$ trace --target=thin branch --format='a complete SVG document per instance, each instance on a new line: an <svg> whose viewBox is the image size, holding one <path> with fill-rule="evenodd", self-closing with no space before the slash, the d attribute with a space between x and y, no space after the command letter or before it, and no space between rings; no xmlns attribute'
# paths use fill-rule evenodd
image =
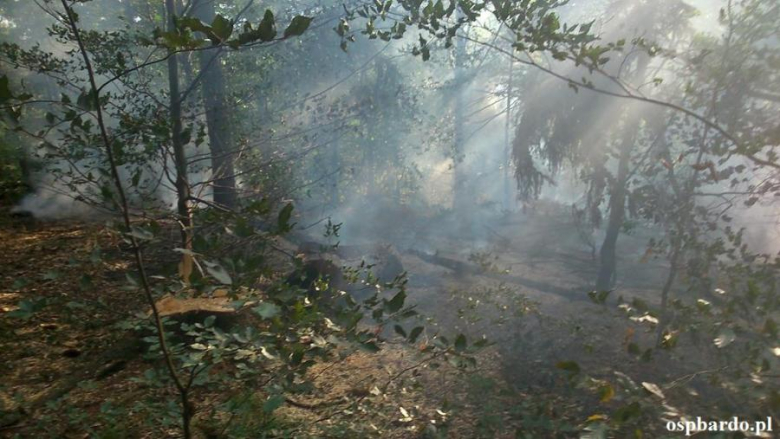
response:
<svg viewBox="0 0 780 439"><path fill-rule="evenodd" d="M593 69L597 72L617 83L624 93L617 92L597 87L589 83L576 80L537 63L530 58L526 59L519 58L513 53L490 43L467 37L462 37L477 44L485 45L512 58L519 63L536 68L558 79L565 81L569 84L598 93L617 98L634 100L671 109L680 112L697 120L706 126L716 131L736 147L736 153L745 157L757 164L773 168L780 169L780 164L760 158L754 154L738 152L745 147L740 141L719 124L710 120L694 111L673 103L635 94L623 83L600 69Z"/></svg>
<svg viewBox="0 0 780 439"><path fill-rule="evenodd" d="M131 229L130 209L118 168L104 119L99 97L99 91L95 78L95 74L87 51L83 43L75 15L66 0L61 0L67 16L67 20L75 38L85 64L95 106L96 116L100 132L100 136L107 155L111 174L114 181L119 199L121 212L128 233ZM169 374L181 396L184 402L184 414L188 413L187 389L180 378L173 361L172 355L168 346L161 317L155 301L146 271L141 248L136 237L129 233L127 237L130 241L143 292L151 308L157 332L157 336L160 346Z"/></svg>

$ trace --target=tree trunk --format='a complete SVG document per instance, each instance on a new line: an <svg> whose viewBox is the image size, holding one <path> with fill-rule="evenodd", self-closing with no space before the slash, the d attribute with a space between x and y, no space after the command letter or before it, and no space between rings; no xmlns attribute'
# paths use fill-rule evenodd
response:
<svg viewBox="0 0 780 439"><path fill-rule="evenodd" d="M465 134L464 125L465 121L464 110L464 93L463 88L465 81L466 42L465 38L458 38L456 42L455 57L455 70L454 74L455 90L454 127L454 158L453 169L454 175L453 180L453 210L457 212L465 212L473 208L473 200L468 196L467 177L462 161L464 152ZM459 7L457 11L458 20L463 17L463 13Z"/></svg>
<svg viewBox="0 0 780 439"><path fill-rule="evenodd" d="M235 208L237 201L234 164L234 154L235 146L226 103L226 86L221 63L219 59L220 50L205 50L198 53L201 72L202 94L208 132L212 166L213 201L217 204L229 208ZM200 0L193 9L193 16L206 23L212 23L216 15L213 1L206 1Z"/></svg>
<svg viewBox="0 0 780 439"><path fill-rule="evenodd" d="M20 171L20 182L25 194L32 192L34 188L34 185L32 181L32 172L30 162L30 160L27 156L25 151L22 149L19 153L18 164Z"/></svg>
<svg viewBox="0 0 780 439"><path fill-rule="evenodd" d="M192 218L189 204L190 198L190 188L188 180L188 165L182 137L182 115L179 86L178 59L177 55L171 55L167 60L170 101L170 114L172 129L171 135L176 173L175 183L177 194L177 214L181 229L182 249L192 250ZM183 281L188 282L192 269L192 257L184 253L179 269ZM168 32L176 32L174 19L176 10L174 0L166 0L165 4L168 23Z"/></svg>
<svg viewBox="0 0 780 439"><path fill-rule="evenodd" d="M627 128L620 151L617 175L611 187L610 196L609 215L606 234L600 250L600 264L595 287L597 291L604 291L609 290L613 287L616 274L616 265L617 261L616 246L619 234L625 218L625 205L631 152L636 136L636 127L632 126L633 129Z"/></svg>
<svg viewBox="0 0 780 439"><path fill-rule="evenodd" d="M131 226L130 209L114 155L114 148L108 132L101 107L100 92L96 82L96 75L81 36L77 21L77 17L66 0L61 0L65 13L64 17L72 32L84 61L85 69L89 82L95 108L95 114L102 144L105 149L109 168L109 172L114 182L125 229L130 232ZM171 379L179 393L182 404L182 415L184 439L191 439L190 422L194 411L194 407L189 399L189 385L185 386L179 376L166 340L164 325L156 305L146 271L142 251L137 238L131 234L127 234L132 248L143 292L151 308L157 334L157 340ZM172 0L166 0L166 8L172 24L173 5Z"/></svg>
<svg viewBox="0 0 780 439"><path fill-rule="evenodd" d="M657 330L656 337L656 347L660 347L662 343L663 333L669 322L668 313L668 302L669 294L676 278L678 270L678 260L681 252L681 248L680 244L675 244L670 259L670 269L662 291L661 304L661 308Z"/></svg>
<svg viewBox="0 0 780 439"><path fill-rule="evenodd" d="M504 186L504 208L507 212L511 212L514 207L512 202L511 189L511 182L512 178L511 169L511 152L512 148L510 136L511 118L511 103L514 60L510 58L509 68L509 72L507 84L506 113L504 140L505 145L503 166L504 166L503 180Z"/></svg>

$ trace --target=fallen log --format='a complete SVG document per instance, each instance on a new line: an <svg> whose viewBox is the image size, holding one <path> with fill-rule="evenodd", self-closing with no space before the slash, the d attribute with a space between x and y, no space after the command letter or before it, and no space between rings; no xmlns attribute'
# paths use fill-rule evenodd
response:
<svg viewBox="0 0 780 439"><path fill-rule="evenodd" d="M479 267L465 262L450 258L439 256L438 253L434 254L430 254L413 249L409 249L407 252L416 256L426 262L447 268L453 271L457 274L469 274L480 275L487 273Z"/></svg>
<svg viewBox="0 0 780 439"><path fill-rule="evenodd" d="M215 318L214 325L222 329L227 329L239 323L248 323L249 314L248 310L254 302L250 300L239 306L234 305L234 298L229 297L227 291L219 289L215 291L213 296L207 297L176 297L168 295L158 300L155 305L160 316L172 319L178 322L191 324L200 323L211 316ZM151 310L146 313L151 316Z"/></svg>
<svg viewBox="0 0 780 439"><path fill-rule="evenodd" d="M507 283L513 283L545 293L556 295L574 301L590 301L586 293L588 291L578 289L572 290L558 287L544 283L513 275L496 273L488 271L477 265L450 258L444 257L437 254L430 254L413 249L408 249L407 253L411 254L428 263L441 266L450 269L458 275L471 275L482 276L500 280Z"/></svg>
<svg viewBox="0 0 780 439"><path fill-rule="evenodd" d="M182 316L186 314L231 314L236 313L236 309L230 306L231 300L226 296L220 297L182 298L167 296L156 302L156 306L159 314L162 317Z"/></svg>

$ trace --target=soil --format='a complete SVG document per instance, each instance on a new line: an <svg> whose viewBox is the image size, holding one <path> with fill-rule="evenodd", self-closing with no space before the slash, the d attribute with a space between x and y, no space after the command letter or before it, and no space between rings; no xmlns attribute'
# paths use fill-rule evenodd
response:
<svg viewBox="0 0 780 439"><path fill-rule="evenodd" d="M513 437L530 418L552 420L563 429L552 436L568 437L565 426L580 426L591 413L592 396L571 390L556 363L575 360L594 377L615 378L615 365L638 381L669 380L699 366L695 361L684 368L671 356L659 358L650 366L625 350L630 341L647 347L653 338L652 327L623 318L614 306L615 294L657 303L657 279L666 272L662 263L642 260L644 245L641 237L622 237L622 254L632 255L621 260L621 284L606 305L592 302L586 294L597 265L570 225L554 216L516 216L483 231L473 245L431 233L417 243L420 249L396 248L393 254L408 272L410 297L430 320L431 332L464 333L472 341L484 336L496 344L478 353L478 368L465 374L447 363L427 362L415 347L389 341L378 354L354 353L313 366L314 390L308 394L291 396L276 414L287 425L299 425L296 437L342 437L345 426L368 437L495 437ZM140 293L128 289L125 275L131 268L121 239L103 225L72 222L44 223L14 220L0 225L0 312L0 437L177 437L176 426L150 426L145 414L131 410L138 401L163 401L174 397L169 389L151 387L140 379L152 366L143 356L140 342L116 326L134 314L149 312ZM220 437L205 408L194 418L200 437ZM224 392L197 395L199 407L216 406L238 389L224 388ZM94 433L118 428L111 407L124 408L119 436L98 436ZM430 253L474 268L464 272L435 262ZM149 264L169 264L164 249L150 249ZM19 315L26 305L35 308L29 315ZM546 239L557 236L554 245Z"/></svg>

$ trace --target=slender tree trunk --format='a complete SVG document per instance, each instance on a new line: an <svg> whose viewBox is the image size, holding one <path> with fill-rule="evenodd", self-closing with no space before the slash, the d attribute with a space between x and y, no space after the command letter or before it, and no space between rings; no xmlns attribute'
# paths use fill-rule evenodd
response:
<svg viewBox="0 0 780 439"><path fill-rule="evenodd" d="M668 313L668 302L669 294L676 278L678 271L678 260L682 250L680 244L675 244L670 259L670 269L666 281L662 290L661 305L661 311L657 327L656 340L656 348L661 346L664 331L669 322Z"/></svg>
<svg viewBox="0 0 780 439"><path fill-rule="evenodd" d="M100 134L100 138L105 149L109 167L109 171L114 182L124 224L126 231L131 230L130 208L119 172L117 162L114 156L114 147L108 133L102 112L99 89L96 82L95 75L88 53L83 42L77 22L77 17L73 12L66 0L61 0L68 24L72 31L85 64L86 71L94 101L96 117ZM190 383L185 384L180 377L176 369L165 335L164 326L155 301L146 271L142 250L135 236L126 234L130 242L144 295L151 308L156 329L157 339L170 376L179 394L182 407L183 435L185 439L192 438L190 423L194 411L194 407L189 398ZM191 376L195 376L194 368Z"/></svg>
<svg viewBox="0 0 780 439"><path fill-rule="evenodd" d="M610 290L614 285L617 261L616 246L619 234L625 218L625 207L629 169L631 153L636 136L636 126L626 129L620 152L617 175L613 182L610 193L609 215L605 237L600 250L600 264L595 287L597 291L603 291Z"/></svg>
<svg viewBox="0 0 780 439"><path fill-rule="evenodd" d="M366 188L366 192L369 198L378 197L379 190L377 182L379 166L377 150L380 146L377 136L371 135L371 140L364 145L365 151L362 173L365 177ZM380 110L380 93L383 86L380 79L381 71L381 63L378 61L374 63L374 74L375 72L372 94L370 98L372 104L368 118L375 117ZM369 75L363 75L364 79Z"/></svg>
<svg viewBox="0 0 780 439"><path fill-rule="evenodd" d="M508 80L507 82L506 115L504 139L505 146L503 163L504 167L504 173L503 177L504 181L504 207L507 212L514 210L511 196L511 182L512 178L511 171L511 152L512 148L510 136L511 118L511 102L513 75L514 60L510 59Z"/></svg>
<svg viewBox="0 0 780 439"><path fill-rule="evenodd" d="M193 52L186 52L179 55L179 59L181 63L182 76L185 84L191 84L195 77L193 69L192 62ZM176 14L178 16L183 16L185 13L185 6L182 0L174 0L175 4ZM184 105L187 100L184 95L187 93L182 93L181 104Z"/></svg>
<svg viewBox="0 0 780 439"><path fill-rule="evenodd" d="M201 72L201 87L207 125L212 165L212 175L213 199L215 203L228 208L235 208L237 201L234 164L234 154L236 147L230 123L228 107L226 103L226 85L222 67L219 57L222 51L218 50L199 51L199 60ZM193 9L193 16L206 23L212 23L216 15L213 1L199 0Z"/></svg>
<svg viewBox="0 0 780 439"><path fill-rule="evenodd" d="M670 255L670 270L662 290L659 320L656 336L656 346L660 347L663 340L663 335L670 322L668 307L669 296L679 270L679 262L685 251L683 236L686 232L686 225L691 221L695 204L694 191L699 173L699 166L704 158L706 141L709 131L705 129L696 160L693 173L681 189L673 167L669 168L667 174L671 185L677 198L677 202L680 206L679 211L681 215L676 224L677 236L674 240ZM672 158L667 147L663 152L667 161L671 163Z"/></svg>
<svg viewBox="0 0 780 439"><path fill-rule="evenodd" d="M186 53L180 55L182 63L181 63L184 82L186 84L190 84L194 81L196 76L193 67L193 63L191 57L194 55L191 53ZM182 92L181 104L185 104L188 100Z"/></svg>
<svg viewBox="0 0 780 439"><path fill-rule="evenodd" d="M172 55L167 60L170 101L170 114L172 130L171 134L176 174L175 184L177 193L177 214L181 231L182 249L192 250L192 218L190 208L190 188L188 180L188 165L182 137L182 113L179 86L179 67L177 55ZM184 281L188 282L192 269L192 257L184 253L179 269L181 275ZM165 3L169 32L175 32L175 7L174 0L166 0Z"/></svg>
<svg viewBox="0 0 780 439"><path fill-rule="evenodd" d="M596 291L605 291L613 288L616 279L617 252L616 247L619 234L625 220L625 208L629 177L631 156L638 134L641 117L635 117L629 116L625 121L623 136L620 152L617 175L612 185L610 193L610 214L608 220L606 234L600 250L600 265L596 282ZM649 57L639 57L636 69L630 76L634 80L640 82L645 78L649 62Z"/></svg>
<svg viewBox="0 0 780 439"><path fill-rule="evenodd" d="M455 70L454 74L455 90L454 129L454 168L453 195L453 209L457 212L463 212L473 208L473 201L467 194L467 177L462 161L464 152L465 134L464 125L465 121L464 108L464 93L463 88L464 84L466 53L466 40L463 38L458 38L456 42L455 55ZM463 13L458 6L457 13L458 19L462 18Z"/></svg>
<svg viewBox="0 0 780 439"><path fill-rule="evenodd" d="M328 177L330 202L329 203L330 207L335 209L340 203L340 194L339 179L340 171ZM337 136L333 133L331 133L331 142L330 146L331 150L330 155L331 166L335 169L341 168L341 157L339 149L339 144L336 140Z"/></svg>
<svg viewBox="0 0 780 439"><path fill-rule="evenodd" d="M32 172L30 163L30 159L26 155L25 151L21 150L19 154L18 164L20 171L20 182L24 189L24 193L26 194L30 192L35 188L32 182Z"/></svg>

